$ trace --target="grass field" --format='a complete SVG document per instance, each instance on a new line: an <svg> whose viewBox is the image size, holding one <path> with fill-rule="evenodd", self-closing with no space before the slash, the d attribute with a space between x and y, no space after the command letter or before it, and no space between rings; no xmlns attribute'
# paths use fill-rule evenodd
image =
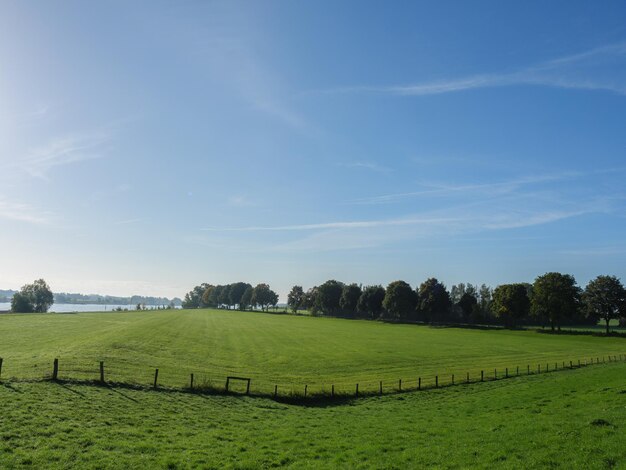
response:
<svg viewBox="0 0 626 470"><path fill-rule="evenodd" d="M360 399L346 405L305 407L282 404L268 399L237 396L208 396L176 392L132 390L48 382L6 382L0 385L0 468L34 467L125 468L428 468L573 468L596 469L626 468L626 363L615 363L556 373L434 390Z"/></svg>
<svg viewBox="0 0 626 470"><path fill-rule="evenodd" d="M59 378L94 379L98 378L98 361L104 360L107 380L151 384L155 368L159 368L159 383L165 386L182 387L188 385L190 373L195 373L196 384L211 380L215 385L223 386L226 375L252 377L252 391L271 393L278 384L280 393L301 392L305 383L311 392L328 391L333 383L338 392L353 392L357 382L362 391L377 390L381 379L386 389L396 388L401 378L405 387L415 387L419 376L427 387L438 374L442 383L449 382L452 374L462 380L469 371L472 379L479 378L481 368L492 378L496 368L501 376L507 366L511 372L519 366L523 373L529 364L534 371L539 363L543 369L567 362L626 353L626 342L624 338L541 334L531 331L488 330L433 327L338 319L217 310L169 311L84 314L6 315L0 316L0 357L4 358L3 377L34 378L50 375L54 357L60 360Z"/></svg>

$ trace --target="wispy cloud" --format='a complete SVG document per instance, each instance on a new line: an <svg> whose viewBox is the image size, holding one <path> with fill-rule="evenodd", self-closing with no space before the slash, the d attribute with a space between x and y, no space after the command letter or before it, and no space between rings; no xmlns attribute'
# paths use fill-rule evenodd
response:
<svg viewBox="0 0 626 470"><path fill-rule="evenodd" d="M601 47L544 62L509 72L485 74L479 74L463 77L420 82L405 85L383 86L355 86L323 90L329 93L364 92L387 93L399 95L418 96L442 94L482 88L519 85L538 85L565 88L608 91L624 95L626 91L626 41ZM611 73L606 72L606 66L612 67ZM621 68L615 74L615 67Z"/></svg>
<svg viewBox="0 0 626 470"><path fill-rule="evenodd" d="M386 166L381 165L377 163L368 161L355 161L357 162L339 163L336 165L347 168L362 169L368 170L380 173L388 173L394 170Z"/></svg>
<svg viewBox="0 0 626 470"><path fill-rule="evenodd" d="M0 197L0 218L5 219L34 224L44 224L49 222L51 218L51 213L38 211L30 205L6 200Z"/></svg>
<svg viewBox="0 0 626 470"><path fill-rule="evenodd" d="M102 146L111 138L105 133L100 132L75 136L68 136L51 140L45 145L32 149L25 158L21 159L18 164L24 170L31 176L43 179L48 179L48 172L55 167L99 158L103 156L101 152Z"/></svg>

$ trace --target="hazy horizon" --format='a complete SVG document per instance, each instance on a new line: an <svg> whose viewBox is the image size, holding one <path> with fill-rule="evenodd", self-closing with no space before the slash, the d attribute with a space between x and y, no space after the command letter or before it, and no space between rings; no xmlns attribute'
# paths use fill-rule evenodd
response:
<svg viewBox="0 0 626 470"><path fill-rule="evenodd" d="M548 270L573 274L581 286L600 273L626 277L625 209L626 145L626 4L616 1L592 2L397 2L391 8L378 2L105 2L1 2L0 8L0 244L3 248L0 287L12 290L43 277L55 292L69 292L180 297L199 283L268 282L283 301L294 283L308 288L328 280L384 285L401 278L415 286L432 275L446 284L528 282Z"/></svg>

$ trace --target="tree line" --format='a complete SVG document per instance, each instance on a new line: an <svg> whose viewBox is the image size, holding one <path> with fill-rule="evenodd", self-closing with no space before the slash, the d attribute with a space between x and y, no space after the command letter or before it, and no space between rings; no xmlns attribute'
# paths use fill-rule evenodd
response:
<svg viewBox="0 0 626 470"><path fill-rule="evenodd" d="M385 288L380 285L365 286L346 284L333 279L305 291L300 285L293 286L288 296L288 306L294 313L300 310L306 310L315 315L344 316L356 318L435 323L499 324L513 328L523 324L538 324L560 330L562 325L587 323L595 324L600 320L605 321L608 334L610 320L619 319L624 324L626 315L626 290L619 279L614 276L602 275L593 280L583 289L579 287L573 275L551 272L537 277L532 284L526 283L502 284L493 289L485 285L477 286L462 283L453 286L449 292L445 285L435 278L429 278L414 289L406 282L401 280L392 282Z"/></svg>
<svg viewBox="0 0 626 470"><path fill-rule="evenodd" d="M259 308L264 311L277 305L279 298L278 294L271 289L269 285L264 283L258 284L254 287L251 284L243 282L237 282L226 285L213 285L205 283L198 285L185 295L182 304L183 308L208 308L206 307L246 310L252 308Z"/></svg>

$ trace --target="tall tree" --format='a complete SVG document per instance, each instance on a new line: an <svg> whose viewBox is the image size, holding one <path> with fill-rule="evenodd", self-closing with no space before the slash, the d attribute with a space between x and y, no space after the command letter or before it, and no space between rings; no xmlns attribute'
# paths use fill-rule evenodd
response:
<svg viewBox="0 0 626 470"><path fill-rule="evenodd" d="M464 321L470 321L472 315L478 307L478 301L475 295L472 294L467 290L461 297L457 304L461 311Z"/></svg>
<svg viewBox="0 0 626 470"><path fill-rule="evenodd" d="M305 294L302 286L296 285L292 287L292 288L288 295L288 300L287 304L291 309L294 314L297 313L298 309L302 306L305 300Z"/></svg>
<svg viewBox="0 0 626 470"><path fill-rule="evenodd" d="M252 304L260 306L263 311L267 311L270 306L275 306L278 301L278 296L275 292L271 290L269 284L261 283L254 287L252 295Z"/></svg>
<svg viewBox="0 0 626 470"><path fill-rule="evenodd" d="M203 295L206 290L210 285L206 283L204 283L194 287L191 291L186 294L184 299L182 303L183 308L200 308L205 306L203 302Z"/></svg>
<svg viewBox="0 0 626 470"><path fill-rule="evenodd" d="M209 285L205 290L202 296L202 302L203 306L210 307L216 307L216 305L212 298L212 293L215 288L215 286Z"/></svg>
<svg viewBox="0 0 626 470"><path fill-rule="evenodd" d="M587 313L591 318L602 319L606 322L606 333L609 334L609 324L612 319L618 319L626 314L626 290L620 280L614 276L601 275L589 282L583 294L583 298Z"/></svg>
<svg viewBox="0 0 626 470"><path fill-rule="evenodd" d="M500 318L507 327L515 327L518 321L527 316L530 310L530 300L527 293L527 288L525 284L518 283L516 284L504 284L497 287L493 292L492 309L497 318Z"/></svg>
<svg viewBox="0 0 626 470"><path fill-rule="evenodd" d="M387 286L385 296L383 302L383 306L386 312L386 317L393 319L405 320L410 318L415 309L416 303L416 294L408 283L400 280L392 282Z"/></svg>
<svg viewBox="0 0 626 470"><path fill-rule="evenodd" d="M43 279L39 279L30 284L23 286L21 290L13 296L12 305L12 311L19 313L28 313L32 312L43 313L47 312L54 302L54 297L52 292L47 283Z"/></svg>
<svg viewBox="0 0 626 470"><path fill-rule="evenodd" d="M340 307L340 301L344 284L335 280L328 280L317 288L316 305L319 310L325 314L332 315L338 311Z"/></svg>
<svg viewBox="0 0 626 470"><path fill-rule="evenodd" d="M553 332L556 326L560 332L561 323L565 319L575 318L578 312L580 306L581 290L576 284L575 278L571 275L555 272L551 272L537 277L532 285L531 312L538 317L545 316L549 321Z"/></svg>
<svg viewBox="0 0 626 470"><path fill-rule="evenodd" d="M439 282L436 278L430 278L420 285L418 293L418 310L426 321L440 320L445 318L449 312L451 305L450 296L444 284Z"/></svg>
<svg viewBox="0 0 626 470"><path fill-rule="evenodd" d="M353 284L345 285L343 287L340 299L340 306L343 311L349 314L354 315L356 311L358 302L360 297L362 293L361 287L354 283Z"/></svg>
<svg viewBox="0 0 626 470"><path fill-rule="evenodd" d="M241 302L243 295L248 287L251 287L250 284L243 282L238 282L230 285L230 288L228 293L229 297L229 304L234 306L238 306L241 310Z"/></svg>
<svg viewBox="0 0 626 470"><path fill-rule="evenodd" d="M379 285L375 285L373 286L368 286L364 288L357 305L358 312L366 314L367 317L372 318L378 318L381 314L383 310L383 301L385 297L385 289Z"/></svg>
<svg viewBox="0 0 626 470"><path fill-rule="evenodd" d="M252 286L248 284L248 285L241 298L240 303L240 309L243 310L247 310L252 304L253 290Z"/></svg>
<svg viewBox="0 0 626 470"><path fill-rule="evenodd" d="M221 305L225 305L229 310L230 308L230 293L231 285L224 285L220 291L219 293L218 306L218 307Z"/></svg>

